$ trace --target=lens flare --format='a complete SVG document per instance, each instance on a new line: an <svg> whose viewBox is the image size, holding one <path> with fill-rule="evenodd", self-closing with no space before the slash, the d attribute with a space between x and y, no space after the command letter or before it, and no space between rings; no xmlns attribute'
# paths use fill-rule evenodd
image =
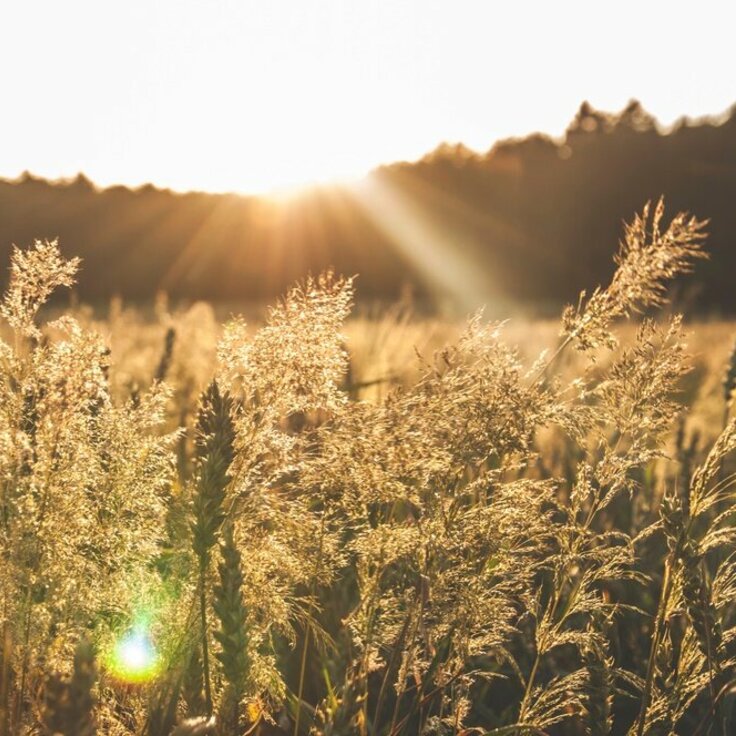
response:
<svg viewBox="0 0 736 736"><path fill-rule="evenodd" d="M143 683L153 678L156 674L159 664L159 658L150 635L144 627L137 627L127 633L117 642L110 657L109 668L113 675L121 680L131 683Z"/></svg>

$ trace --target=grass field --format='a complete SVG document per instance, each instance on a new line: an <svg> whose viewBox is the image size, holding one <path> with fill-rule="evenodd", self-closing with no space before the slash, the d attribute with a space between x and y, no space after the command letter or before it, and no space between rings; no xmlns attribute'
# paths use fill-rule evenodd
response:
<svg viewBox="0 0 736 736"><path fill-rule="evenodd" d="M667 221L659 205L628 225L613 283L586 296L557 321L489 323L479 314L462 323L414 316L406 303L366 316L352 313L352 283L329 275L296 287L259 322L219 321L208 303L173 310L161 299L152 317L115 302L104 320L81 307L47 319L42 307L53 290L72 285L78 263L65 260L54 242L15 252L5 300L0 361L0 734L297 734L389 736L404 734L734 734L736 589L733 390L736 385L735 323L683 320L665 305L666 285L702 257L703 224L680 216Z"/></svg>

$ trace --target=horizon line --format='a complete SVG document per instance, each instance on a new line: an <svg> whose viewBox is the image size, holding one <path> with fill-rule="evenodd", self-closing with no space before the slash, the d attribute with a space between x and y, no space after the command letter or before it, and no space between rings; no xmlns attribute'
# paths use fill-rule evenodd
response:
<svg viewBox="0 0 736 736"><path fill-rule="evenodd" d="M82 182L99 194L115 189L124 189L132 193L153 190L160 193L178 196L197 195L275 200L295 196L315 189L341 187L357 184L383 169L405 165L413 165L430 160L437 155L451 150L462 151L466 159L478 160L490 158L497 149L503 146L538 137L546 139L559 147L563 147L570 129L570 124L562 134L557 135L541 130L495 139L487 149L481 150L469 146L462 141L442 140L432 149L413 159L399 159L378 163L368 170L354 176L328 178L257 191L213 190L190 188L181 189L152 181L146 181L138 184L119 182L101 185L80 170L73 174L55 177L37 174L26 168L15 176L0 175L0 184L18 185L28 181L42 182L55 187L69 187ZM652 119L654 130L660 135L665 136L676 132L683 127L720 126L736 116L736 100L720 112L695 116L683 115L668 125L663 125L656 116L648 112L638 99L632 97L620 111L612 112L592 107L587 99L580 103L576 115L587 105L593 111L615 119L635 104Z"/></svg>

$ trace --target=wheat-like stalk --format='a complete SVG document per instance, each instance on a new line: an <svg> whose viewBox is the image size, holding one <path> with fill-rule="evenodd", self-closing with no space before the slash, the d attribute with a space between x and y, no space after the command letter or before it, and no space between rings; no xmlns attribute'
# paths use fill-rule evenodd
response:
<svg viewBox="0 0 736 736"><path fill-rule="evenodd" d="M241 568L241 557L234 543L232 526L226 525L220 550L221 559L218 565L219 575L219 582L214 588L214 609L219 621L219 628L213 633L221 648L215 655L222 665L223 674L228 686L228 690L223 707L225 711L223 722L234 732L238 730L240 717L240 703L246 691L246 679L251 667L249 652L250 642L247 624L247 616L242 597L243 576Z"/></svg>
<svg viewBox="0 0 736 736"><path fill-rule="evenodd" d="M214 380L203 396L198 417L196 442L198 463L192 509L192 546L198 561L198 582L203 668L203 681L208 715L212 713L213 702L209 659L208 591L211 551L219 539L222 525L226 517L225 502L226 489L230 480L229 469L233 461L235 434L233 424L233 402L229 396L221 394L217 384Z"/></svg>

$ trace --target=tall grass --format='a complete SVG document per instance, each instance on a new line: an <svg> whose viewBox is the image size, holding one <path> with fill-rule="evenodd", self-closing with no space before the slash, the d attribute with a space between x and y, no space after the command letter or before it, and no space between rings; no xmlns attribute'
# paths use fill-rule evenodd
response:
<svg viewBox="0 0 736 736"><path fill-rule="evenodd" d="M72 285L77 261L64 261L55 242L13 252L10 285L1 309L9 339L0 343L0 622L0 736L21 733L103 734L293 734L395 736L406 734L733 734L734 629L736 513L731 454L736 447L736 422L730 418L734 364L713 368L724 426L718 433L702 433L684 416L679 393L711 378L692 374L681 316L656 317L670 282L703 258L704 223L680 214L666 224L662 202L644 209L625 230L613 280L565 311L557 347L532 359L504 339L505 327L474 316L456 338L401 378L383 355L378 376L357 379L343 325L351 310L353 283L327 275L295 287L252 332L238 319L217 331L210 311L200 305L182 318L160 309L161 329L149 360L132 369L114 349L121 334L133 335L122 309L100 326L83 313L41 323L40 310L54 288ZM131 640L141 647L133 661L125 661ZM626 323L641 312L633 333Z"/></svg>

